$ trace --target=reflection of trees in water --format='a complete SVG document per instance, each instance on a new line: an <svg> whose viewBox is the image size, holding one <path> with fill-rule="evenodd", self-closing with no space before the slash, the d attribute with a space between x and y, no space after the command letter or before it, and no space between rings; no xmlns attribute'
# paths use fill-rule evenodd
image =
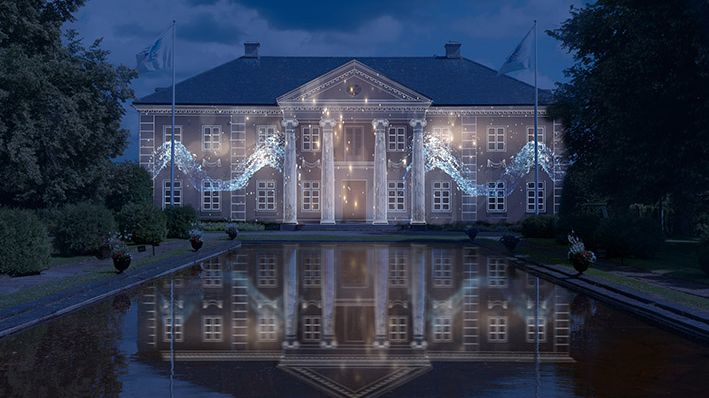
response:
<svg viewBox="0 0 709 398"><path fill-rule="evenodd" d="M123 313L131 306L125 297L117 296L117 300L103 302L85 309L78 313L62 317L0 341L0 397L118 397L123 386L117 377L126 368L126 358L118 351Z"/></svg>

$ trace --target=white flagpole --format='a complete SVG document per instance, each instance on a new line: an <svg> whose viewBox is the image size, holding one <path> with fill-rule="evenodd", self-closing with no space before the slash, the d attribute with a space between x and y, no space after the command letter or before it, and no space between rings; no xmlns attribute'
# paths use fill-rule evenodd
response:
<svg viewBox="0 0 709 398"><path fill-rule="evenodd" d="M173 20L172 27L172 102L171 106L172 116L171 141L170 175L170 206L174 207L174 157L175 151L174 147L175 143L175 82L175 29L176 25L175 20Z"/></svg>
<svg viewBox="0 0 709 398"><path fill-rule="evenodd" d="M539 188L538 190L539 174L538 149L538 97L537 74L537 22L535 19L534 24L534 91L535 95L534 102L534 158L535 162L534 185L535 214L539 215Z"/></svg>

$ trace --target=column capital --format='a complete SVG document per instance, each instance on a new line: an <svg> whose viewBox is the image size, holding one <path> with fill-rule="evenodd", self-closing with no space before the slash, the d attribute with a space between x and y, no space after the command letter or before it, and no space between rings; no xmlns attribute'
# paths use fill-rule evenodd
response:
<svg viewBox="0 0 709 398"><path fill-rule="evenodd" d="M381 125L382 127L380 128L384 128L388 127L389 123L390 122L386 119L375 119L373 120L372 121L372 125L375 130L376 130L380 127L377 126Z"/></svg>
<svg viewBox="0 0 709 398"><path fill-rule="evenodd" d="M425 127L427 124L426 119L422 118L418 119L412 119L408 122L410 126L416 128L418 124L419 126L420 124L421 128Z"/></svg>
<svg viewBox="0 0 709 398"><path fill-rule="evenodd" d="M319 123L320 126L324 128L328 127L333 128L336 124L336 120L332 118L322 118Z"/></svg>
<svg viewBox="0 0 709 398"><path fill-rule="evenodd" d="M281 122L281 125L285 128L294 128L298 126L298 120L295 118L283 118Z"/></svg>

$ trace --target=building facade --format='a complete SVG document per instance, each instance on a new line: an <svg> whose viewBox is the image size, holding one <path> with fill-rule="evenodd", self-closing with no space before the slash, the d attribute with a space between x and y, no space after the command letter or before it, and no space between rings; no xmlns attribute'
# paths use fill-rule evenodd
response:
<svg viewBox="0 0 709 398"><path fill-rule="evenodd" d="M527 173L512 184L502 178L511 159L534 137L533 105L534 88L460 56L460 44L446 44L446 55L435 57L388 57L366 58L323 57L259 57L257 43L247 43L242 57L176 84L176 140L186 147L209 178L200 179L179 170L176 174L175 205L193 205L203 219L332 224L345 222L433 224L482 221L493 222L515 222L536 211L547 215L558 211L563 173L563 163L555 161L553 171L541 173L537 188L540 199L534 200L534 173ZM171 90L159 90L133 104L140 114L140 164L152 170L156 150L171 139ZM254 173L242 189L214 190L211 179L232 180L244 175L254 150L271 136L279 136L284 146L282 168L264 167ZM482 190L477 194L466 193L451 173L437 168L426 171L425 136L433 135L446 142L464 180ZM557 156L562 152L560 123L546 117L547 91L540 91L539 140ZM164 168L155 177L155 201L159 206L169 204L169 168Z"/></svg>

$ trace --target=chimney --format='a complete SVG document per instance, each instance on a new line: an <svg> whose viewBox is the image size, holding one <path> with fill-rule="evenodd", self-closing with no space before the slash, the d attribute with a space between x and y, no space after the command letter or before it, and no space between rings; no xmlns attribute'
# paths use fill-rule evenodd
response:
<svg viewBox="0 0 709 398"><path fill-rule="evenodd" d="M457 42L449 41L449 42L445 44L445 57L447 58L456 59L461 58L460 51L461 44Z"/></svg>
<svg viewBox="0 0 709 398"><path fill-rule="evenodd" d="M258 50L259 46L260 48L260 43L258 42L245 42L244 45L244 57L249 58L257 58L259 57Z"/></svg>

